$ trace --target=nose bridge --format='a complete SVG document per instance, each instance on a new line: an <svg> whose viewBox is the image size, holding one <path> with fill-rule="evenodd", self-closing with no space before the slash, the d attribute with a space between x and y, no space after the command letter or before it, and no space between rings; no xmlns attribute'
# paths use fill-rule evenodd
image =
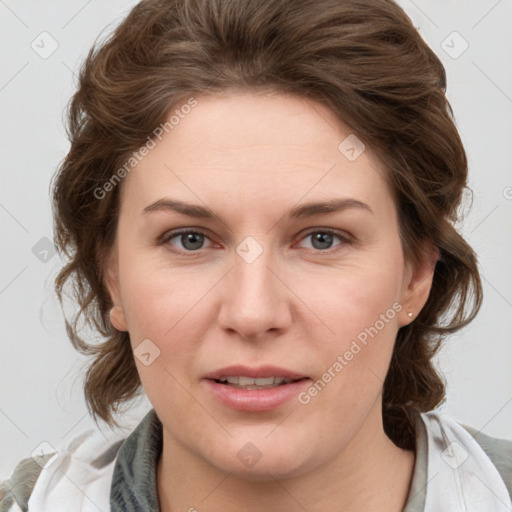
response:
<svg viewBox="0 0 512 512"><path fill-rule="evenodd" d="M257 338L269 329L284 327L290 316L286 287L276 276L275 261L269 249L252 237L247 237L237 246L233 269L226 277L224 298L219 319L223 328L236 330L244 337Z"/></svg>

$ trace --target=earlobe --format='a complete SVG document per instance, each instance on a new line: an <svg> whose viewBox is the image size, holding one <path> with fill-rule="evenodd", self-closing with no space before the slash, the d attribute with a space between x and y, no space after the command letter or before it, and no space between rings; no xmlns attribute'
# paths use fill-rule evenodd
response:
<svg viewBox="0 0 512 512"><path fill-rule="evenodd" d="M115 263L115 250L109 256L105 276L105 285L108 291L111 300L114 305L109 312L110 321L114 328L120 331L128 331L126 319L121 303L121 298L119 289L118 278Z"/></svg>
<svg viewBox="0 0 512 512"><path fill-rule="evenodd" d="M439 249L430 243L421 253L421 257L412 271L409 271L409 278L404 284L404 291L402 299L402 303L404 307L403 319L401 319L401 325L406 325L412 322L417 317L427 301L431 288L436 264L439 257Z"/></svg>
<svg viewBox="0 0 512 512"><path fill-rule="evenodd" d="M112 324L117 330L126 332L128 331L125 317L124 312L121 306L115 305L110 311L110 320Z"/></svg>
<svg viewBox="0 0 512 512"><path fill-rule="evenodd" d="M111 300L114 305L109 312L111 324L119 331L128 331L127 327L126 320L123 309L121 305L121 300L118 283L116 278L112 275L110 269L106 275L106 284Z"/></svg>

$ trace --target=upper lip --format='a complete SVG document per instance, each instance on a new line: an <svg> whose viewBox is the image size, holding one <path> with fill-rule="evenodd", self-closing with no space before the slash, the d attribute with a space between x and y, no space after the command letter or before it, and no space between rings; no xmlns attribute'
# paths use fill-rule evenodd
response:
<svg viewBox="0 0 512 512"><path fill-rule="evenodd" d="M204 375L205 379L217 380L222 377L235 376L244 376L252 378L262 378L275 376L276 377L282 377L293 380L297 380L307 378L307 376L299 373L275 366L268 365L257 367L249 367L241 365L235 365L216 370Z"/></svg>

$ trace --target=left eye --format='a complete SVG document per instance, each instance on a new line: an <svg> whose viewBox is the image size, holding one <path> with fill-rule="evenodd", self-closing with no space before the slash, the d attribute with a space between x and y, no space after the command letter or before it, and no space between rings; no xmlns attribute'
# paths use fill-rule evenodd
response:
<svg viewBox="0 0 512 512"><path fill-rule="evenodd" d="M312 241L313 249L317 249L325 252L326 249L331 249L334 238L338 238L341 242L339 245L349 242L348 238L331 230L314 230L316 231L311 231L304 236L301 240L304 240L310 237Z"/></svg>

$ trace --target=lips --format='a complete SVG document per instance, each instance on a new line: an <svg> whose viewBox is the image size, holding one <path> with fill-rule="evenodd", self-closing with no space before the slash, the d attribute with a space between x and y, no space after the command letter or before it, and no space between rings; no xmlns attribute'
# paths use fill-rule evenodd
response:
<svg viewBox="0 0 512 512"><path fill-rule="evenodd" d="M307 385L310 378L294 371L274 366L264 366L253 368L239 365L223 368L206 374L202 379L209 393L223 405L231 409L247 412L262 412L277 409L289 402Z"/></svg>
<svg viewBox="0 0 512 512"><path fill-rule="evenodd" d="M207 374L202 378L218 381L223 378L232 377L238 377L242 376L254 379L275 377L279 377L293 381L300 380L308 377L307 376L284 368L269 365L253 368L241 365L234 365L217 370Z"/></svg>

